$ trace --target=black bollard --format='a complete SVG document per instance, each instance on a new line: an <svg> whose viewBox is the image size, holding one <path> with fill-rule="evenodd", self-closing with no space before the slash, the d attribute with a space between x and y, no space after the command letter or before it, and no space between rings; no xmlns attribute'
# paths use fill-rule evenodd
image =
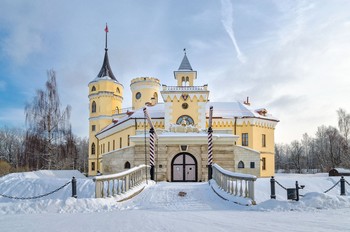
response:
<svg viewBox="0 0 350 232"><path fill-rule="evenodd" d="M76 183L76 179L77 178L73 177L71 182L72 184L72 197L77 198Z"/></svg>
<svg viewBox="0 0 350 232"><path fill-rule="evenodd" d="M208 182L211 178L212 180L212 165L208 165Z"/></svg>
<svg viewBox="0 0 350 232"><path fill-rule="evenodd" d="M340 191L340 195L342 196L346 195L345 192L345 180L343 176L342 176L340 180L340 188L341 186Z"/></svg>
<svg viewBox="0 0 350 232"><path fill-rule="evenodd" d="M299 201L299 187L298 182L297 180L295 184L296 186L296 199L294 200Z"/></svg>
<svg viewBox="0 0 350 232"><path fill-rule="evenodd" d="M154 177L155 172L154 167L155 166L151 165L150 172L150 179L152 180L156 179Z"/></svg>
<svg viewBox="0 0 350 232"><path fill-rule="evenodd" d="M270 195L271 199L276 199L275 186L275 180L273 175L270 180L271 192L271 197Z"/></svg>

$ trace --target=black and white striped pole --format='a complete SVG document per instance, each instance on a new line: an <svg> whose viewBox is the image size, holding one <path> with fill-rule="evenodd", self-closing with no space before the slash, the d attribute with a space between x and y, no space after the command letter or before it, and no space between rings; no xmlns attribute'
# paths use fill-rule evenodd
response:
<svg viewBox="0 0 350 232"><path fill-rule="evenodd" d="M143 109L145 118L146 118L150 127L149 136L150 134L150 179L153 180L155 179L155 139L158 139L158 137L153 125L152 121L147 111L147 109L145 106Z"/></svg>
<svg viewBox="0 0 350 232"><path fill-rule="evenodd" d="M155 161L155 148L154 133L155 133L153 128L151 126L150 132L149 130L150 138L150 167L151 165L150 170L150 179L153 180L154 180L154 175L155 169L154 171Z"/></svg>
<svg viewBox="0 0 350 232"><path fill-rule="evenodd" d="M212 179L212 169L213 154L213 149L212 132L213 134L212 125L212 120L213 108L214 107L210 106L209 116L208 139L208 180Z"/></svg>

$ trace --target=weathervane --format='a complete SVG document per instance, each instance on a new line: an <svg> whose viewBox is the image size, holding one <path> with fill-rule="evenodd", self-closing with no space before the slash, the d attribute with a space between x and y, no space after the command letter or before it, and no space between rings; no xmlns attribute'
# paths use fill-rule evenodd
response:
<svg viewBox="0 0 350 232"><path fill-rule="evenodd" d="M106 22L105 33L106 31L105 45L105 50L107 51L108 50L107 45L107 33L109 32L107 23Z"/></svg>

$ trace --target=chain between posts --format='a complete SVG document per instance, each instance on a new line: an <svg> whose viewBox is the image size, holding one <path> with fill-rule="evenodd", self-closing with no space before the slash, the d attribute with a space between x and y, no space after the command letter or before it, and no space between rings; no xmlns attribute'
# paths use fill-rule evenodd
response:
<svg viewBox="0 0 350 232"><path fill-rule="evenodd" d="M287 187L286 189L283 185L282 187L282 183L281 185L276 179L275 182L276 183L282 188L285 190L287 190Z"/></svg>
<svg viewBox="0 0 350 232"><path fill-rule="evenodd" d="M325 193L329 192L331 190L341 182L339 181L332 186L332 187L325 191L323 192Z"/></svg>
<svg viewBox="0 0 350 232"><path fill-rule="evenodd" d="M7 198L19 200L28 200L41 198L52 194L62 189L71 183L71 181L68 182L62 186L48 193L36 196L30 197L17 197L9 196L4 194L0 194L0 196Z"/></svg>
<svg viewBox="0 0 350 232"><path fill-rule="evenodd" d="M345 179L344 178L346 184L347 183L350 187L350 183Z"/></svg>

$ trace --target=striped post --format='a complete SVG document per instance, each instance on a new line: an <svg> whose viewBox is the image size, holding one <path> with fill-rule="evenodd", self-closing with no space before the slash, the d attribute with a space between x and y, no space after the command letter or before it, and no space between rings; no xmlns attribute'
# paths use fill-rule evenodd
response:
<svg viewBox="0 0 350 232"><path fill-rule="evenodd" d="M213 134L212 125L212 120L213 108L211 105L209 113L209 120L208 137L208 180L212 179L212 169L213 153L213 149L212 132Z"/></svg>
<svg viewBox="0 0 350 232"><path fill-rule="evenodd" d="M155 157L155 142L154 135L155 133L153 128L151 128L149 132L150 136L150 167L151 165L150 172L150 176L151 180L154 180L154 173Z"/></svg>

